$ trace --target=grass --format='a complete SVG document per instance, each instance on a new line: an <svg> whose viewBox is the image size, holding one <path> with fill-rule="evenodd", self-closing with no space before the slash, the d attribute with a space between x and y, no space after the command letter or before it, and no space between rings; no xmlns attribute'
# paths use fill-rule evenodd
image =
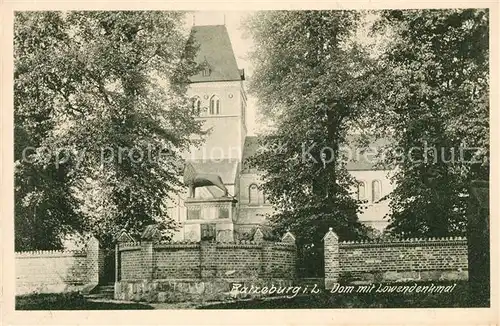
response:
<svg viewBox="0 0 500 326"><path fill-rule="evenodd" d="M44 294L31 294L16 297L16 310L125 310L148 309L278 309L305 309L350 308L453 308L476 307L488 307L490 304L471 304L469 286L467 282L457 282L453 291L449 293L378 293L374 292L366 293L331 293L325 290L317 294L308 294L298 295L293 298L267 298L221 303L190 303L154 304L90 300L78 293ZM449 285L455 283L439 283L439 285ZM419 283L419 285L426 285L431 283ZM397 285L414 285L415 283Z"/></svg>
<svg viewBox="0 0 500 326"><path fill-rule="evenodd" d="M82 295L76 292L69 292L71 293L45 294L33 294L18 296L16 296L16 310L126 310L149 309L155 309L149 305L140 303L127 303L105 302L89 300Z"/></svg>

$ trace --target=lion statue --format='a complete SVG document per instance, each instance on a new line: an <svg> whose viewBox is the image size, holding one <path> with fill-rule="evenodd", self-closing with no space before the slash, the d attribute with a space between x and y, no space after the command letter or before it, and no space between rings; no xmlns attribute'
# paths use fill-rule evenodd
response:
<svg viewBox="0 0 500 326"><path fill-rule="evenodd" d="M184 179L184 184L188 186L189 190L188 198L195 198L195 190L197 187L210 186L216 186L224 192L224 197L228 197L228 191L223 182L220 176L215 174L210 174L198 173L190 162L185 163L183 179Z"/></svg>

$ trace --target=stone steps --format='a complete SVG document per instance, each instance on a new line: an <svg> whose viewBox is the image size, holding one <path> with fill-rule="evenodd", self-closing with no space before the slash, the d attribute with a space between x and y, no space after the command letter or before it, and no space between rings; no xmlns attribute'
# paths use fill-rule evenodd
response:
<svg viewBox="0 0 500 326"><path fill-rule="evenodd" d="M89 294L84 297L91 299L113 299L114 297L114 284L101 284L103 285L99 285L94 289L92 290L90 294Z"/></svg>

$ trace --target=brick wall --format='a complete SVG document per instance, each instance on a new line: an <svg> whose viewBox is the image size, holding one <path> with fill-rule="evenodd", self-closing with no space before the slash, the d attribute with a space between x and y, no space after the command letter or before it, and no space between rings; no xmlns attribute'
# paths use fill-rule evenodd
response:
<svg viewBox="0 0 500 326"><path fill-rule="evenodd" d="M295 238L288 232L280 242L265 241L258 237L254 241L212 242L182 242L160 243L144 239L136 243L120 243L118 247L120 266L119 284L115 287L115 299L161 301L158 297L159 289L168 287L170 291L186 291L190 293L198 290L200 286L204 289L211 288L210 293L204 293L212 298L228 291L231 282L261 282L265 280L293 280L296 275L296 255Z"/></svg>
<svg viewBox="0 0 500 326"><path fill-rule="evenodd" d="M291 278L295 277L295 263L296 255L294 245L279 242L275 243L264 241L259 243L254 241L218 242L175 242L167 244L157 244L153 245L151 265L152 275L148 274L147 252L143 251L143 243L134 244L128 243L119 246L120 261L120 280L156 279L192 279L225 277L236 278Z"/></svg>
<svg viewBox="0 0 500 326"><path fill-rule="evenodd" d="M260 277L261 271L261 265L266 262L261 261L262 249L262 245L251 243L246 244L242 243L226 243L213 246L213 250L207 251L208 255L204 258L210 261L211 272L206 274L215 277L247 278L251 279Z"/></svg>
<svg viewBox="0 0 500 326"><path fill-rule="evenodd" d="M52 293L76 290L82 290L86 291L98 284L100 273L102 276L102 252L99 248L99 244L96 238L92 238L87 244L84 250L76 251L37 251L15 252L16 295L38 292L43 293Z"/></svg>
<svg viewBox="0 0 500 326"><path fill-rule="evenodd" d="M155 265L153 278L157 279L178 278L197 278L200 274L200 247L199 243L190 244L188 243L179 243L181 244L161 245L155 246L154 259L154 265Z"/></svg>
<svg viewBox="0 0 500 326"><path fill-rule="evenodd" d="M334 283L341 281L364 283L373 282L389 282L423 280L446 280L467 279L468 260L467 255L467 242L465 238L411 239L376 242L338 242L338 236L331 230L324 236L325 250L325 283L327 287Z"/></svg>
<svg viewBox="0 0 500 326"><path fill-rule="evenodd" d="M133 244L121 244L120 253L120 266L121 278L129 279L133 279L142 278L143 276L142 260L141 247L137 245Z"/></svg>

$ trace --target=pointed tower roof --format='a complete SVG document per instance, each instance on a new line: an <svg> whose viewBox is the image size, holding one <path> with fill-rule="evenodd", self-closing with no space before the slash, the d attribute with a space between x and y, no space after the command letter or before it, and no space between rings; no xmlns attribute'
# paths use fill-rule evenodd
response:
<svg viewBox="0 0 500 326"><path fill-rule="evenodd" d="M238 81L244 79L243 75L238 68L226 26L222 25L209 25L205 26L192 26L190 38L194 38L195 46L199 46L195 61L200 64L207 64L210 68L209 74L204 74L200 72L190 78L192 82L230 81Z"/></svg>

